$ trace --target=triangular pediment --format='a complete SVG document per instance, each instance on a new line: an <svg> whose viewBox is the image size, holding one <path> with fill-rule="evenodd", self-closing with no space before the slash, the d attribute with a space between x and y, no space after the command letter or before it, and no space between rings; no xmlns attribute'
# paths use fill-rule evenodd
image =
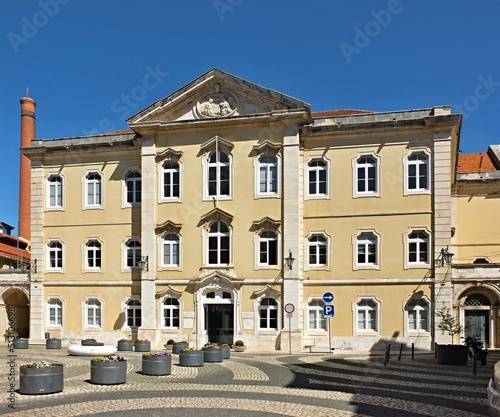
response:
<svg viewBox="0 0 500 417"><path fill-rule="evenodd" d="M292 111L303 113L305 118L310 115L310 105L306 103L270 89L263 87L227 73L218 69L212 69L180 89L166 97L152 104L126 121L132 127L183 122L190 120L200 120L204 121L243 117L260 114L264 115L286 113Z"/></svg>

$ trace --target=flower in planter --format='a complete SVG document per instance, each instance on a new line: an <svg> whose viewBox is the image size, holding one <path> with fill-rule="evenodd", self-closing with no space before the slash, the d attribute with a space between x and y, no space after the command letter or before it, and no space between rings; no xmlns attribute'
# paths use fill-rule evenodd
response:
<svg viewBox="0 0 500 417"><path fill-rule="evenodd" d="M61 339L59 338L49 338L45 340L56 342L57 341L61 341Z"/></svg>
<svg viewBox="0 0 500 417"><path fill-rule="evenodd" d="M123 338L118 341L120 342L132 342L132 339L130 338Z"/></svg>
<svg viewBox="0 0 500 417"><path fill-rule="evenodd" d="M221 345L219 343L215 343L207 342L206 344L205 342L204 348L213 348L217 349L221 348Z"/></svg>
<svg viewBox="0 0 500 417"><path fill-rule="evenodd" d="M21 365L24 368L46 368L54 366L53 364L47 361L42 361L44 360L40 361L39 361Z"/></svg>
<svg viewBox="0 0 500 417"><path fill-rule="evenodd" d="M194 351L195 349L188 347L183 349L181 350L183 351Z"/></svg>
<svg viewBox="0 0 500 417"><path fill-rule="evenodd" d="M156 351L150 352L152 351L145 353L144 356L162 356L166 357L171 356L170 353L158 351Z"/></svg>
<svg viewBox="0 0 500 417"><path fill-rule="evenodd" d="M242 340L238 340L233 344L236 346L245 346L243 341Z"/></svg>
<svg viewBox="0 0 500 417"><path fill-rule="evenodd" d="M127 360L123 357L119 356L104 356L102 357L95 357L94 360L98 362L119 362Z"/></svg>
<svg viewBox="0 0 500 417"><path fill-rule="evenodd" d="M137 339L136 342L141 343L145 342L149 342L149 340L147 339Z"/></svg>

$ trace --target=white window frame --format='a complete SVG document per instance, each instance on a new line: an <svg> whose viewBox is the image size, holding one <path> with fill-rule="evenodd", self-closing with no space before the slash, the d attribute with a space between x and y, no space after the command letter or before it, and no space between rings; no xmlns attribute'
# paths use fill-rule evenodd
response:
<svg viewBox="0 0 500 417"><path fill-rule="evenodd" d="M307 262L306 261L305 268L307 270L330 270L331 268L330 261L331 263L331 238L326 232L322 231L311 231L306 235L304 243ZM309 262L310 258L310 250L312 246L317 247L321 245L315 244L311 244L310 239L315 237L322 237L325 241L326 263L318 263L312 264Z"/></svg>
<svg viewBox="0 0 500 417"><path fill-rule="evenodd" d="M141 260L142 250L142 245L139 237L130 237L122 243L123 263L123 270L138 270L139 266L137 262ZM133 258L136 262L135 261L135 265L131 266L128 265L128 259L129 245L133 242L137 242L140 246L132 248L134 254Z"/></svg>
<svg viewBox="0 0 500 417"><path fill-rule="evenodd" d="M125 170L122 178L122 196L123 194L122 203L122 208L133 207L137 207L141 205L142 199L142 174L139 168L129 168ZM133 202L128 202L128 182L131 181L134 183L134 190L136 190L138 180L141 182L141 189L140 191L141 201L136 201L135 197L136 191L134 191L134 197ZM127 177L132 173L137 173L140 175L139 180L135 177L131 180Z"/></svg>
<svg viewBox="0 0 500 417"><path fill-rule="evenodd" d="M229 267L232 265L233 253L233 230L232 226L223 220L216 220L209 223L206 232L204 249L205 259L205 263L206 267L210 268L219 267ZM210 235L210 230L213 224L217 223L219 222L225 224L228 230L229 246L229 258L228 263L210 263L210 246L209 242L211 237L218 237L217 253L217 257L220 262L221 259L221 238L225 237L225 235L222 235L223 232L218 232L215 234Z"/></svg>
<svg viewBox="0 0 500 417"><path fill-rule="evenodd" d="M405 332L404 336L430 336L431 318L431 300L425 295L417 297L411 296L406 300L403 303ZM420 301L426 304L426 309L419 306L416 310L416 321L418 324L418 328L414 329L410 328L410 310L411 312L410 305L413 302L420 302ZM425 310L427 315L426 320L427 329L420 328L420 310Z"/></svg>
<svg viewBox="0 0 500 417"><path fill-rule="evenodd" d="M381 179L380 175L381 171L381 157L374 152L359 152L356 156L352 161L353 179L353 198L368 197L381 197ZM375 159L376 166L375 167L375 191L358 191L358 168L360 167L359 162L360 158L370 157ZM365 171L369 168L365 168Z"/></svg>
<svg viewBox="0 0 500 417"><path fill-rule="evenodd" d="M170 231L165 233L160 236L159 240L160 258L159 260L160 268L165 269L174 269L178 270L181 268L182 246L182 239L181 234ZM178 256L178 260L177 264L172 263L168 264L164 264L165 246L165 238L170 235L176 236L177 240L177 247L178 251L177 256ZM172 251L169 255L172 256Z"/></svg>
<svg viewBox="0 0 500 417"><path fill-rule="evenodd" d="M368 269L381 270L381 256L382 238L380 234L374 229L359 229L353 236L352 240L353 252L353 270ZM376 237L375 250L375 263L358 263L358 251L359 237L363 234L372 234Z"/></svg>
<svg viewBox="0 0 500 417"><path fill-rule="evenodd" d="M174 331L181 331L182 313L182 304L179 298L167 295L160 300L160 328L169 330ZM170 311L172 315L174 310L178 310L178 316L179 326L169 326L165 325L165 317L164 315L165 311ZM165 305L165 303L168 299L177 300L177 305L176 309L172 304ZM173 321L173 315L169 318Z"/></svg>
<svg viewBox="0 0 500 417"><path fill-rule="evenodd" d="M403 235L404 251L404 269L421 268L429 268L431 264L431 239L432 233L425 227L412 227ZM410 261L410 244L413 243L410 237L414 232L419 232L427 234L427 262L419 262L421 261L413 262ZM420 249L420 243L414 242L418 244L418 248Z"/></svg>
<svg viewBox="0 0 500 417"><path fill-rule="evenodd" d="M255 255L256 253L255 261L256 269L280 269L280 263L281 237L277 230L271 229L265 229L259 231L255 236ZM267 262L261 262L261 256L260 258L261 250L261 243L267 243L267 260L269 260L269 242L273 240L267 238L263 238L263 234L267 233L269 232L274 233L276 237L275 241L276 243L276 264L270 264Z"/></svg>
<svg viewBox="0 0 500 417"><path fill-rule="evenodd" d="M382 304L380 300L378 300L376 296L372 295L360 295L352 302L353 320L353 335L357 336L370 335L380 335L382 331L381 312L382 314ZM365 308L360 309L359 304L364 301L372 301L375 305L375 317L376 329L360 329L358 326L358 310L369 311Z"/></svg>
<svg viewBox="0 0 500 417"><path fill-rule="evenodd" d="M98 169L92 169L86 171L82 177L82 210L103 209L104 207L104 175L102 171ZM88 176L96 174L100 176L100 203L98 204L92 203L94 204L89 204L88 199L88 189L89 183Z"/></svg>
<svg viewBox="0 0 500 417"><path fill-rule="evenodd" d="M234 182L233 169L234 165L232 152L222 147L217 151L219 152L223 152L227 155L228 159L227 165L229 169L229 195L220 194L220 177L217 178L217 191L216 195L209 195L209 170L215 165L217 177L220 173L220 167L224 165L219 161L217 155L217 162L211 164L210 159L211 155L217 152L214 148L209 151L211 152L207 152L203 159L203 201L224 200L233 200L233 192Z"/></svg>
<svg viewBox="0 0 500 417"><path fill-rule="evenodd" d="M403 183L405 196L412 195L431 194L431 154L427 149L423 148L416 148L407 153L403 157L403 175L404 179ZM409 184L409 166L413 164L418 166L420 163L414 163L408 159L415 154L424 154L427 158L427 187L422 188L418 186L414 189L410 189Z"/></svg>
<svg viewBox="0 0 500 417"><path fill-rule="evenodd" d="M136 298L131 298L127 301L125 309L125 323L126 327L131 329L133 328L137 328L141 327L142 324L142 304L140 299ZM132 317L135 324L131 326L128 322L129 316L129 310L134 312ZM137 321L138 317L137 315L137 311L140 311L141 313L140 315L141 323L137 325ZM132 305L129 303L133 303ZM135 304L138 303L140 304Z"/></svg>
<svg viewBox="0 0 500 417"><path fill-rule="evenodd" d="M99 238L95 237L88 237L83 244L83 257L82 255L83 263L83 272L102 272L104 268L104 244ZM98 242L100 245L100 257L101 263L100 267L90 267L89 264L88 251L89 247L87 246L92 242Z"/></svg>
<svg viewBox="0 0 500 417"><path fill-rule="evenodd" d="M158 183L159 189L159 202L182 202L183 184L183 163L179 159L175 158L169 158L161 160L158 166L158 175L159 179ZM173 172L175 171L171 170L165 170L164 165L167 164L177 164L178 168L177 172L178 176L179 196L165 196L164 194L165 178L164 178L166 171Z"/></svg>
<svg viewBox="0 0 500 417"><path fill-rule="evenodd" d="M54 238L48 240L45 246L46 250L46 259L45 268L46 272L56 272L63 273L65 265L65 247L64 243L59 239ZM60 258L61 267L51 267L51 253L54 249L49 246L54 243L58 243L57 244L61 245L60 251L56 252L60 254Z"/></svg>
<svg viewBox="0 0 500 417"><path fill-rule="evenodd" d="M317 156L311 155L304 163L304 197L306 200L319 199L331 199L331 161L326 156L318 155ZM309 164L316 161L322 161L325 165L326 189L325 193L310 193L309 190L310 186L309 177L309 172L314 171L318 172L321 170L317 168L311 168Z"/></svg>
<svg viewBox="0 0 500 417"><path fill-rule="evenodd" d="M49 295L46 300L46 327L49 328L60 329L63 327L64 319L64 312L65 302L60 296L56 295ZM55 308L55 322L51 324L51 310ZM50 302L55 301L58 303L55 306Z"/></svg>
<svg viewBox="0 0 500 417"><path fill-rule="evenodd" d="M87 295L82 303L83 315L82 313L83 321L83 329L102 330L104 321L104 303L102 299L97 295ZM100 324L89 324L89 316L88 314L90 305L88 303L96 299L100 304L99 308L93 306L92 310L99 311L99 318ZM95 320L95 316L93 319Z"/></svg>
<svg viewBox="0 0 500 417"><path fill-rule="evenodd" d="M279 327L279 305L278 300L273 297L262 297L259 302L258 306L257 325L259 332L273 332L278 331ZM265 319L268 326L264 327L261 327L261 314L260 316L261 311L265 311L266 316ZM276 327L271 327L270 323L273 318L271 318L271 311L275 311L276 316L275 321L276 319ZM263 301L268 299L273 301L275 304L271 305L267 304L268 305L262 305Z"/></svg>
<svg viewBox="0 0 500 417"><path fill-rule="evenodd" d="M330 318L324 317L323 312L323 307L325 303L322 298L322 297L316 296L307 299L305 303L306 307L306 312L304 320L306 321L306 328L309 333L322 333L326 334L328 327L327 321ZM313 327L310 326L310 313L314 312L314 318L315 326ZM316 304L321 304L317 306ZM324 327L321 325L324 324ZM314 303L315 305L311 305Z"/></svg>
<svg viewBox="0 0 500 417"><path fill-rule="evenodd" d="M277 154L273 154L263 153L256 156L254 160L255 183L255 189L254 194L255 198L276 198L280 197L281 191L280 176L281 168L281 157ZM269 178L272 178L271 173L273 165L276 169L276 191L264 191L264 192L260 190L260 176L261 168L265 168L266 172L266 182L268 188L270 184ZM276 164L265 163L261 162L262 158L276 158Z"/></svg>
<svg viewBox="0 0 500 417"><path fill-rule="evenodd" d="M46 178L46 202L45 206L46 210L51 211L60 211L64 210L65 204L65 177L59 172L55 173L49 173ZM60 179L60 186L59 190L61 203L52 205L51 202L51 194L52 184L51 179L56 178Z"/></svg>
<svg viewBox="0 0 500 417"><path fill-rule="evenodd" d="M256 297L254 301L254 312L253 310L254 319L253 321L255 334L266 336L270 336L275 337L280 333L281 329L280 327L283 319L282 314L283 307L281 297L281 293L275 290L268 286L267 286L261 290L256 292ZM269 329L260 327L260 317L259 313L262 300L267 298L271 298L276 302L277 314L277 323L278 329Z"/></svg>

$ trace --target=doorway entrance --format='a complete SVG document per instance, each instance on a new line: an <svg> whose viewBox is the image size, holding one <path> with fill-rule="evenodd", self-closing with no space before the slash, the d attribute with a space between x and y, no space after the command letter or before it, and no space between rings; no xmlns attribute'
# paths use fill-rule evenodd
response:
<svg viewBox="0 0 500 417"><path fill-rule="evenodd" d="M233 304L204 304L205 326L205 342L210 342L233 344L234 324L234 308Z"/></svg>
<svg viewBox="0 0 500 417"><path fill-rule="evenodd" d="M474 337L484 342L487 347L490 343L489 330L489 310L465 310L465 337Z"/></svg>

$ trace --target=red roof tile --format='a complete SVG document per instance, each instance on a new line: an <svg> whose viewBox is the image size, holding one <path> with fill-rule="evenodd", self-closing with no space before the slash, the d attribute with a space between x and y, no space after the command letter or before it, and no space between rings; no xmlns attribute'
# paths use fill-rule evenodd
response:
<svg viewBox="0 0 500 417"><path fill-rule="evenodd" d="M373 113L375 112L366 110L344 109L340 109L338 110L332 110L324 111L312 112L312 116L316 118L329 117L338 117L359 114Z"/></svg>
<svg viewBox="0 0 500 417"><path fill-rule="evenodd" d="M458 161L458 173L486 172L496 171L496 168L487 152L480 152L482 153L459 154Z"/></svg>

